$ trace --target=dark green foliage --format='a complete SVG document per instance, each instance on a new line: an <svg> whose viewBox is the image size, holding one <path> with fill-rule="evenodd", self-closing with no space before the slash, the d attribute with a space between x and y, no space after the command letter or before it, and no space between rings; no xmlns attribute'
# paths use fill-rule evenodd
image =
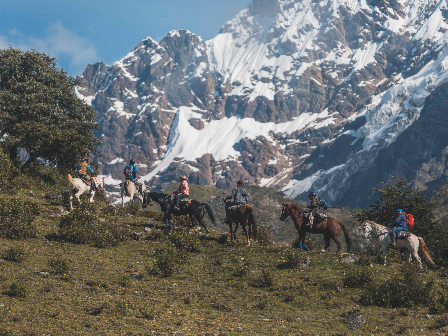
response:
<svg viewBox="0 0 448 336"><path fill-rule="evenodd" d="M6 293L10 296L17 297L25 298L28 294L28 288L25 282L21 280L14 280L11 284L8 292Z"/></svg>
<svg viewBox="0 0 448 336"><path fill-rule="evenodd" d="M12 163L9 157L3 150L2 146L0 146L0 167L3 167L0 171L0 191L2 191L6 189L10 184L11 179L12 179L15 168Z"/></svg>
<svg viewBox="0 0 448 336"><path fill-rule="evenodd" d="M140 315L139 317L147 319L151 319L151 320L155 318L155 310L153 306L147 305L146 306L139 308Z"/></svg>
<svg viewBox="0 0 448 336"><path fill-rule="evenodd" d="M408 181L395 179L395 183L386 183L382 189L374 189L379 193L379 198L373 205L369 205L368 209L363 210L356 215L356 219L361 223L367 220L371 220L382 225L388 225L396 219L397 215L396 210L402 208L406 214L412 214L415 222L414 227L411 232L423 238L428 246L434 253L434 261L439 265L448 263L448 232L444 230L440 223L436 222L433 214L434 204L428 201L422 193L415 189L409 189Z"/></svg>
<svg viewBox="0 0 448 336"><path fill-rule="evenodd" d="M283 261L280 265L279 263L279 268L298 268L303 258L301 253L297 251L292 249L287 249L289 250L286 250L284 255L283 257Z"/></svg>
<svg viewBox="0 0 448 336"><path fill-rule="evenodd" d="M226 234L221 234L217 241L218 241L219 244L224 244L228 243L229 239L228 235Z"/></svg>
<svg viewBox="0 0 448 336"><path fill-rule="evenodd" d="M14 334L10 331L2 329L0 329L0 336L14 336Z"/></svg>
<svg viewBox="0 0 448 336"><path fill-rule="evenodd" d="M77 162L80 155L85 155L96 152L96 148L101 142L94 135L94 130L98 129L95 110L76 97L74 89L79 82L56 67L56 60L39 51L29 51L25 52L12 48L0 50L0 137L7 132L9 136L6 141L11 155L15 156L19 147L25 149L29 155L28 164L33 163L38 157L43 158L60 168L72 168Z"/></svg>
<svg viewBox="0 0 448 336"><path fill-rule="evenodd" d="M59 224L59 236L62 240L79 244L91 244L98 247L107 247L116 245L121 241L125 240L129 237L129 233L127 229L123 227L119 227L107 221L103 218L100 218L100 214L96 205L84 200L77 208L66 215L61 217Z"/></svg>
<svg viewBox="0 0 448 336"><path fill-rule="evenodd" d="M374 280L374 274L372 268L367 266L362 267L354 267L350 270L346 272L343 280L344 286L352 288L362 287L370 283Z"/></svg>
<svg viewBox="0 0 448 336"><path fill-rule="evenodd" d="M263 269L261 273L260 277L253 279L252 280L250 284L254 287L259 288L265 288L270 287L274 285L274 281L272 273L268 270L267 269Z"/></svg>
<svg viewBox="0 0 448 336"><path fill-rule="evenodd" d="M202 243L198 237L190 234L183 230L176 230L169 234L168 238L173 244L177 248L189 252L200 252L202 248Z"/></svg>
<svg viewBox="0 0 448 336"><path fill-rule="evenodd" d="M0 236L8 238L25 238L36 237L38 232L35 222L36 217L39 215L40 210L37 203L20 198L15 198L17 197L6 199L0 197Z"/></svg>
<svg viewBox="0 0 448 336"><path fill-rule="evenodd" d="M260 225L262 226L258 227L257 236L257 240L260 245L265 246L273 245L274 243L273 235L266 225Z"/></svg>
<svg viewBox="0 0 448 336"><path fill-rule="evenodd" d="M429 281L418 272L419 269L410 264L405 264L400 268L401 277L390 277L380 283L373 283L367 287L366 291L362 294L360 302L366 305L374 305L392 308L405 307L413 307L417 305L425 304L429 303L431 289L433 285L433 281Z"/></svg>
<svg viewBox="0 0 448 336"><path fill-rule="evenodd" d="M162 277L168 277L175 273L179 264L186 261L186 254L172 246L166 245L159 248L155 251L155 261L151 270L151 273L157 276Z"/></svg>
<svg viewBox="0 0 448 336"><path fill-rule="evenodd" d="M156 229L152 229L148 235L147 234L146 240L150 240L155 241L165 239L165 235L163 231L161 230Z"/></svg>
<svg viewBox="0 0 448 336"><path fill-rule="evenodd" d="M430 309L431 313L440 314L446 312L448 312L448 284L443 284L441 289L436 292L434 296L433 294L432 301L430 307Z"/></svg>
<svg viewBox="0 0 448 336"><path fill-rule="evenodd" d="M53 259L49 261L49 266L51 269L52 274L67 275L69 272L70 268L66 260L60 259Z"/></svg>
<svg viewBox="0 0 448 336"><path fill-rule="evenodd" d="M3 255L3 259L14 262L21 262L23 261L25 257L25 253L24 249L15 247L10 247L5 251Z"/></svg>

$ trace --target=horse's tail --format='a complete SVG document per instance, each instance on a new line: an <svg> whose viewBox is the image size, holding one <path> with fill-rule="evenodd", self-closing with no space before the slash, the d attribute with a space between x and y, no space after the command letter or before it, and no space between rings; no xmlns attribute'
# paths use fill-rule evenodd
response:
<svg viewBox="0 0 448 336"><path fill-rule="evenodd" d="M257 237L257 225L254 214L253 209L254 208L248 208L249 212L249 215L248 218L250 222L251 220L253 232L253 237L256 241Z"/></svg>
<svg viewBox="0 0 448 336"><path fill-rule="evenodd" d="M76 187L73 179L71 175L72 174L68 174L67 176L69 184L71 185L73 189L76 189Z"/></svg>
<svg viewBox="0 0 448 336"><path fill-rule="evenodd" d="M202 203L202 204L205 208L209 217L213 224L216 224L215 218L211 207L206 203Z"/></svg>
<svg viewBox="0 0 448 336"><path fill-rule="evenodd" d="M351 249L351 240L347 227L341 222L339 222L339 224L343 231L347 245L348 251L349 253Z"/></svg>
<svg viewBox="0 0 448 336"><path fill-rule="evenodd" d="M419 237L418 238L423 254L427 260L431 265L436 266L436 265L432 259L430 255L432 253L428 248L425 243L423 238Z"/></svg>

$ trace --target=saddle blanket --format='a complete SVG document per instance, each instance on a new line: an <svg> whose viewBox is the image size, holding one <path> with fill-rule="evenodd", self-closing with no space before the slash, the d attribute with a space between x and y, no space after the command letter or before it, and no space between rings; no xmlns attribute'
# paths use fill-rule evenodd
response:
<svg viewBox="0 0 448 336"><path fill-rule="evenodd" d="M396 238L398 239L402 238L400 239L406 239L410 237L411 235L411 233L407 231L399 231L397 234Z"/></svg>
<svg viewBox="0 0 448 336"><path fill-rule="evenodd" d="M191 199L189 198L183 198L180 200L180 204L184 205L190 203L191 201Z"/></svg>
<svg viewBox="0 0 448 336"><path fill-rule="evenodd" d="M233 214L239 207L244 206L247 210L247 208L252 209L253 209L253 206L252 206L248 204L243 204L241 205L234 205L230 207L229 208L230 214Z"/></svg>

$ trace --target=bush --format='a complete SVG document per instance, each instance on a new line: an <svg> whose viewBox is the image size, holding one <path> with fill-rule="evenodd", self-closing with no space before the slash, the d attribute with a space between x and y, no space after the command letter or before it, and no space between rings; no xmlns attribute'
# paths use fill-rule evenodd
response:
<svg viewBox="0 0 448 336"><path fill-rule="evenodd" d="M36 217L38 216L40 211L37 203L21 199L21 198L14 197L9 199L0 198L0 236L13 239L16 238L32 238L37 236L38 231L35 222Z"/></svg>
<svg viewBox="0 0 448 336"><path fill-rule="evenodd" d="M155 310L153 306L146 305L146 306L139 308L140 316L141 317L147 319L154 319L155 317Z"/></svg>
<svg viewBox="0 0 448 336"><path fill-rule="evenodd" d="M266 269L263 269L262 272L261 276L252 280L251 283L252 286L258 288L265 288L273 286L274 282L273 277L271 272Z"/></svg>
<svg viewBox="0 0 448 336"><path fill-rule="evenodd" d="M286 250L284 255L283 257L283 261L280 265L279 263L279 268L295 268L299 267L301 258L302 257L301 253L291 249L287 249L289 250Z"/></svg>
<svg viewBox="0 0 448 336"><path fill-rule="evenodd" d="M25 256L25 252L24 249L20 248L11 247L7 249L3 255L3 259L8 260L6 261L21 262L23 261Z"/></svg>
<svg viewBox="0 0 448 336"><path fill-rule="evenodd" d="M113 224L109 223L104 219L100 219L98 209L94 204L83 201L77 208L66 215L61 217L59 225L59 236L62 240L79 244L92 244L98 247L107 247L117 245L121 241L125 240L129 237L129 233L127 229L123 227L119 227Z"/></svg>
<svg viewBox="0 0 448 336"><path fill-rule="evenodd" d="M229 242L229 238L227 234L221 234L221 235L217 240L218 243L221 244L227 244Z"/></svg>
<svg viewBox="0 0 448 336"><path fill-rule="evenodd" d="M27 296L28 292L28 288L26 284L26 283L21 280L16 280L11 283L10 288L7 294L10 296L19 297L23 298Z"/></svg>
<svg viewBox="0 0 448 336"><path fill-rule="evenodd" d="M64 260L60 259L53 259L49 261L49 266L52 270L51 272L54 274L61 274L65 275L69 273L69 267L68 263Z"/></svg>
<svg viewBox="0 0 448 336"><path fill-rule="evenodd" d="M352 288L362 287L370 283L374 280L374 275L373 271L371 267L365 266L363 267L356 267L352 269L347 272L346 273L343 280L344 286Z"/></svg>
<svg viewBox="0 0 448 336"><path fill-rule="evenodd" d="M146 240L150 240L154 241L161 240L165 238L164 232L163 230L153 229L152 229L148 235L147 234Z"/></svg>
<svg viewBox="0 0 448 336"><path fill-rule="evenodd" d="M380 284L372 283L362 295L360 300L362 304L396 308L401 307L412 307L416 305L425 304L429 303L430 292L433 285L433 281L424 282L415 266L408 264L404 264L401 269L401 278L388 278Z"/></svg>
<svg viewBox="0 0 448 336"><path fill-rule="evenodd" d="M435 295L433 296L432 301L430 305L430 309L431 313L438 314L445 313L443 312L448 312L448 284L443 284L441 290L437 291Z"/></svg>
<svg viewBox="0 0 448 336"><path fill-rule="evenodd" d="M202 243L198 237L194 236L183 230L177 230L169 234L168 238L173 244L177 248L189 252L200 252L202 249Z"/></svg>
<svg viewBox="0 0 448 336"><path fill-rule="evenodd" d="M3 151L1 147L0 148L0 165L2 168L0 172L0 191L5 190L10 184L10 182L13 176L13 173L14 167L8 155Z"/></svg>
<svg viewBox="0 0 448 336"><path fill-rule="evenodd" d="M152 270L151 268L151 273L157 276L164 277L168 277L175 273L178 265L186 260L186 255L172 246L166 245L157 249L155 252L155 256L156 258Z"/></svg>
<svg viewBox="0 0 448 336"><path fill-rule="evenodd" d="M257 236L257 240L261 246L269 246L274 244L274 241L272 232L268 229L266 225L260 225L262 226L258 227Z"/></svg>

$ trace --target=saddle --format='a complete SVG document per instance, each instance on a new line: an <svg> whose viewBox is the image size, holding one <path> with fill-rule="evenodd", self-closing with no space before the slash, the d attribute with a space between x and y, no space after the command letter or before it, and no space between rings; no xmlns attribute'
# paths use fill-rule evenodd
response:
<svg viewBox="0 0 448 336"><path fill-rule="evenodd" d="M180 200L180 206L185 206L191 203L191 199L189 198L184 198Z"/></svg>
<svg viewBox="0 0 448 336"><path fill-rule="evenodd" d="M397 239L406 239L410 237L411 235L411 233L407 231L399 231L396 236Z"/></svg>
<svg viewBox="0 0 448 336"><path fill-rule="evenodd" d="M233 215L236 211L238 208L243 207L246 209L252 209L253 211L253 206L252 206L248 204L240 204L238 205L239 204L235 205L229 207L229 211L230 215Z"/></svg>

